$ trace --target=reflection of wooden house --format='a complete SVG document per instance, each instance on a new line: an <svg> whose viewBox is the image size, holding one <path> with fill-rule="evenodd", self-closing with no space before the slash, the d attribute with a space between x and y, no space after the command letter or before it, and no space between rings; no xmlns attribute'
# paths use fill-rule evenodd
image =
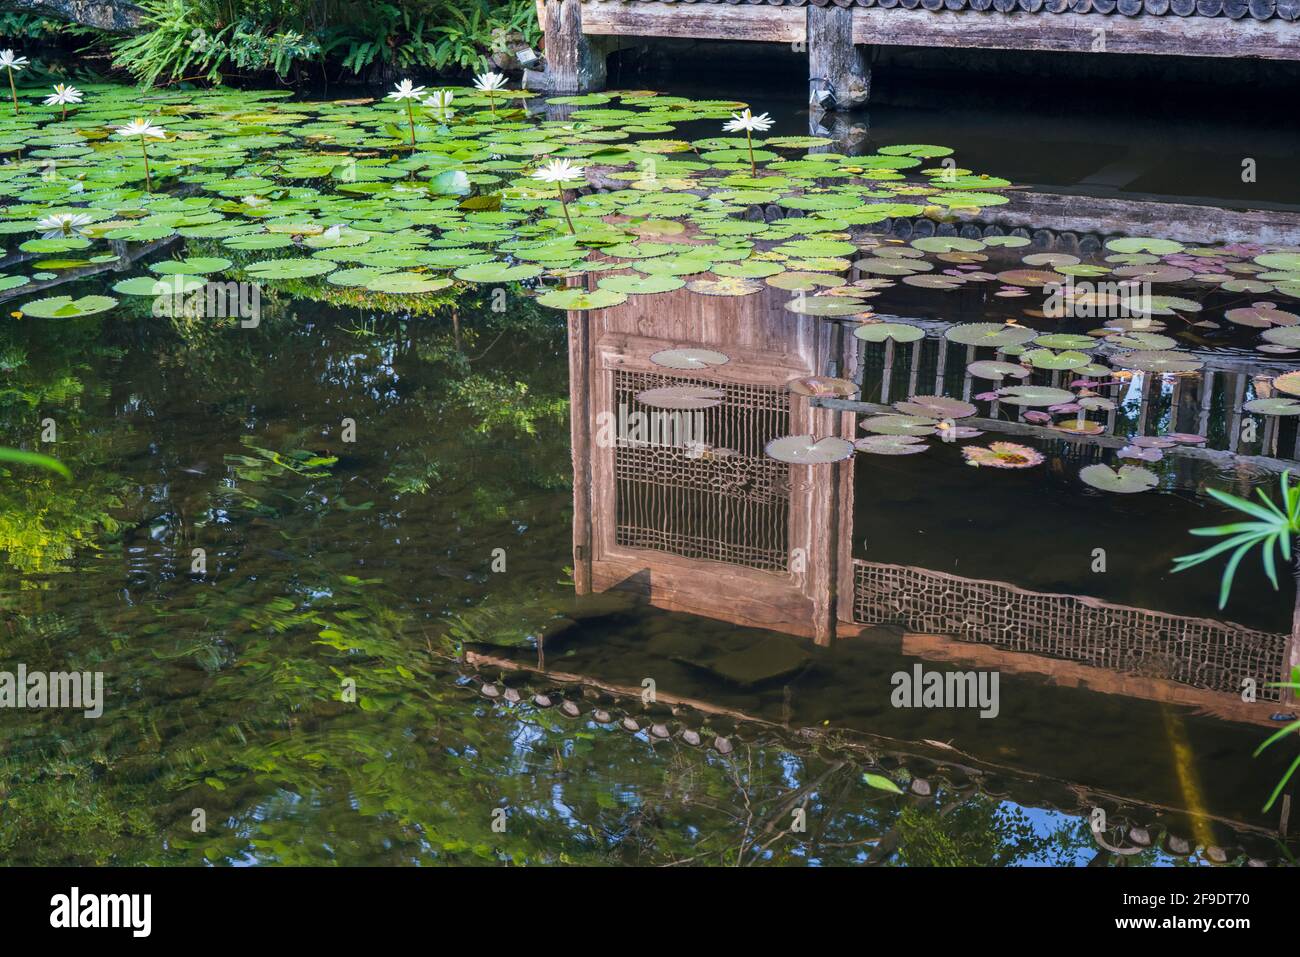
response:
<svg viewBox="0 0 1300 957"><path fill-rule="evenodd" d="M745 297L710 297L687 291L632 298L620 307L569 315L574 487L574 576L580 593L618 588L638 591L659 607L812 638L823 645L883 621L903 625L917 653L980 660L1000 668L1010 661L1068 684L1165 701L1200 705L1232 719L1265 720L1283 695L1266 684L1283 678L1291 655L1289 636L1070 595L1038 593L1005 583L961 578L937 571L871 562L853 556L853 458L835 465L786 466L764 456L765 443L782 435L855 436L856 414L888 408L875 403L809 399L788 392L788 380L814 374L861 375L861 343L836 325L786 311L789 293L767 287ZM705 412L705 444L731 454L700 454L680 445L643 446L598 441L599 423L637 406L639 392L666 385L704 385L723 389L723 403ZM656 351L700 347L725 353L729 362L692 372L664 368L649 359ZM980 428L1036 431L1026 424L977 420ZM1259 704L1241 702L1242 681L1249 678L1257 684ZM1142 661L1173 662L1157 674L1143 673ZM1191 456L1233 455L1232 450L1187 449ZM1070 441L1122 441L1106 435Z"/></svg>
<svg viewBox="0 0 1300 957"><path fill-rule="evenodd" d="M832 473L832 481L811 474L811 467L788 467L765 456L764 447L770 440L790 434L851 435L853 415L816 408L784 387L790 379L815 374L831 353L835 329L784 310L789 294L767 288L748 297L707 297L683 290L651 297L635 297L618 308L570 315L572 425L575 462L575 578L580 589L635 588L663 607L717 617L719 610L729 620L829 641L835 626L831 603L839 495L833 476L852 468L849 464L819 467ZM704 385L723 389L723 403L703 413L704 448L599 441L599 425L627 410L649 412L636 401L639 392L666 385ZM696 372L667 369L650 361L653 353L683 347L706 348L727 354L729 362Z"/></svg>

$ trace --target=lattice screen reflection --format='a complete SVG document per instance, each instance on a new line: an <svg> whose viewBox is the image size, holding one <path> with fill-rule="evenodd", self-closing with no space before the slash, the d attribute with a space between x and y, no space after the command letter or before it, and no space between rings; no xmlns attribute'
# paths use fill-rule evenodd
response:
<svg viewBox="0 0 1300 957"><path fill-rule="evenodd" d="M1279 702L1282 691L1264 684L1282 679L1287 651L1287 636L1221 623L1063 595L1039 593L996 582L970 580L917 568L855 560L855 621L865 624L897 623L912 631L951 636L970 641L1076 661L1120 672L1163 678L1220 692L1240 694L1243 678L1254 678L1259 699Z"/></svg>
<svg viewBox="0 0 1300 957"><path fill-rule="evenodd" d="M614 375L613 413L655 412L635 399L644 390L672 386L700 386L724 391L723 403L701 413L704 449L675 445L631 445L620 442L615 449L616 545L665 551L685 558L713 560L765 570L786 571L788 557L789 467L765 456L764 447L771 440L789 433L789 400L785 390L666 374L616 371Z"/></svg>

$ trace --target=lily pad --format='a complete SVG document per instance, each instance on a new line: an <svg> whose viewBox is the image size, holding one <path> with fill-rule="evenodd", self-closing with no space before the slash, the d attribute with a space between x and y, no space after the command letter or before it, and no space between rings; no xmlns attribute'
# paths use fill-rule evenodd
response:
<svg viewBox="0 0 1300 957"><path fill-rule="evenodd" d="M1079 474L1080 479L1090 486L1103 491L1125 494L1132 494L1148 491L1158 485L1158 476L1141 466L1123 465L1117 470L1103 464L1095 464L1084 467Z"/></svg>

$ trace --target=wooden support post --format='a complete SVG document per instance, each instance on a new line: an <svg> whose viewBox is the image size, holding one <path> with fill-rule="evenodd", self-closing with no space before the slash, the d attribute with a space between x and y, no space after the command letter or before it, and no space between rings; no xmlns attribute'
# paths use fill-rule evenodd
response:
<svg viewBox="0 0 1300 957"><path fill-rule="evenodd" d="M822 6L809 5L807 9L807 44L809 57L810 105L814 111L851 109L864 106L869 99L871 74L865 49L853 44L853 9L834 5Z"/></svg>
<svg viewBox="0 0 1300 957"><path fill-rule="evenodd" d="M606 58L607 40L594 40L583 33L582 24L581 0L543 0L540 5L541 25L545 39L544 48L545 62L543 71L525 71L524 88L550 94L584 93L603 89L606 81Z"/></svg>

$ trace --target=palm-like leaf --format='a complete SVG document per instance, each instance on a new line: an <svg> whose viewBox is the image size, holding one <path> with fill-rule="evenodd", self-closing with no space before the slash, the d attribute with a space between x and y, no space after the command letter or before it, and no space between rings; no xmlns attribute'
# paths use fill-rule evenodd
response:
<svg viewBox="0 0 1300 957"><path fill-rule="evenodd" d="M1284 562L1291 560L1291 537L1300 533L1300 486L1291 486L1288 472L1284 472L1280 478L1281 508L1260 489L1256 490L1260 503L1215 489L1208 490L1208 494L1217 501L1256 520L1191 530L1191 534L1203 537L1228 537L1200 552L1175 558L1173 572L1180 572L1210 560L1225 552L1232 551L1223 572L1219 597L1219 608L1225 608L1236 572L1242 560L1255 548L1260 548L1263 568L1274 589L1278 589L1275 549L1281 552Z"/></svg>

